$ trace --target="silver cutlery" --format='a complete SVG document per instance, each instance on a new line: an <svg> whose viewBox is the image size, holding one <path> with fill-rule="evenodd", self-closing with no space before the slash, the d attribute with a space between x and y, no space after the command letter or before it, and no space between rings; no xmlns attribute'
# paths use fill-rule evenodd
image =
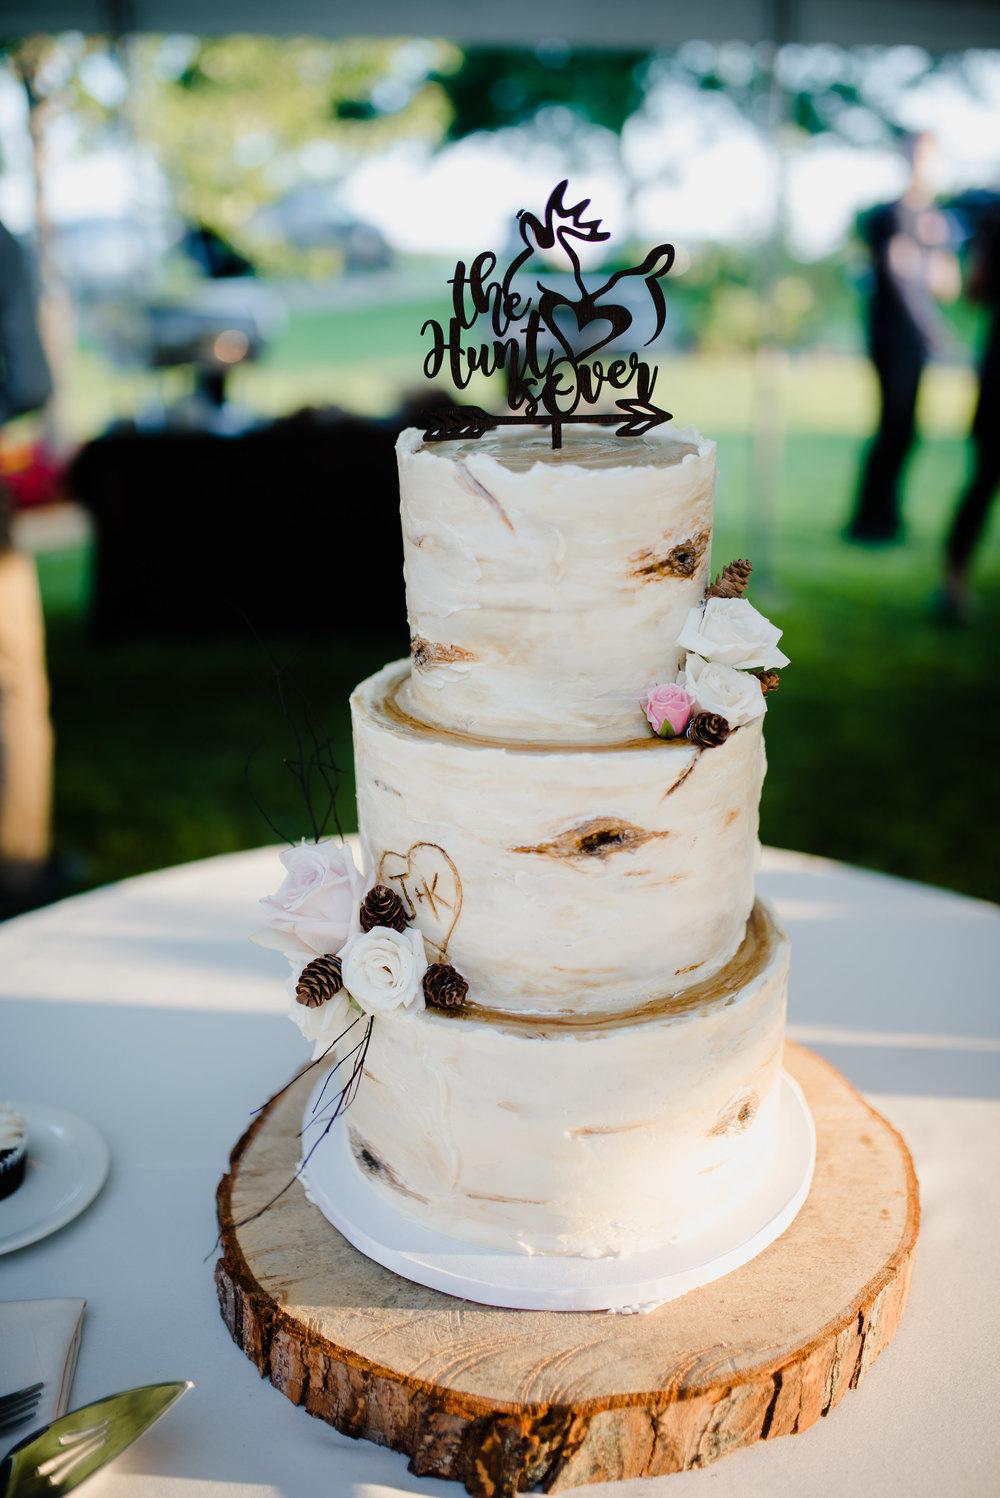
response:
<svg viewBox="0 0 1000 1498"><path fill-rule="evenodd" d="M0 1436L29 1421L35 1413L44 1386L44 1382L40 1381L32 1385L0 1397Z"/></svg>
<svg viewBox="0 0 1000 1498"><path fill-rule="evenodd" d="M69 1414L21 1440L0 1463L0 1498L61 1498L122 1453L130 1445L194 1385L188 1381L145 1386L106 1397Z"/></svg>

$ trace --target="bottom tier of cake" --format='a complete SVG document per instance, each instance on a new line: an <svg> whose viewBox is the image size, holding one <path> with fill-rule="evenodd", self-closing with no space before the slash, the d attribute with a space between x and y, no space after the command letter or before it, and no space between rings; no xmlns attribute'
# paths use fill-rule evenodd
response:
<svg viewBox="0 0 1000 1498"><path fill-rule="evenodd" d="M771 1166L777 1149L778 1090L785 1015L788 944L765 907L757 903L738 953L713 979L630 1013L572 1019L522 1018L474 1007L456 1013L399 1011L374 1026L363 1082L347 1118L353 1159L372 1185L402 1213L469 1242L529 1253L599 1256L623 1254L680 1241L712 1226L752 1195Z"/></svg>

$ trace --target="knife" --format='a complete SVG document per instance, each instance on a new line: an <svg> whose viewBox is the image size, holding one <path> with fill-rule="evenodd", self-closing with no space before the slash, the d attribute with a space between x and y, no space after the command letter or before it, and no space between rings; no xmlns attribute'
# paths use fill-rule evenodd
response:
<svg viewBox="0 0 1000 1498"><path fill-rule="evenodd" d="M122 1453L194 1385L189 1381L144 1386L106 1397L70 1413L29 1436L12 1448L0 1465L0 1498L61 1498Z"/></svg>

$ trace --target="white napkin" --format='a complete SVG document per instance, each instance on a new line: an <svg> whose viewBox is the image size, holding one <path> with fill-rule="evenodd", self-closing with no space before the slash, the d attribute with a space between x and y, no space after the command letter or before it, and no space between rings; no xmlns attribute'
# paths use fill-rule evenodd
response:
<svg viewBox="0 0 1000 1498"><path fill-rule="evenodd" d="M82 1322L87 1301L79 1299L46 1299L42 1300L0 1302L0 1395L11 1393L40 1382L44 1384L33 1419L7 1437L0 1437L0 1452L34 1430L60 1417L67 1410L79 1350Z"/></svg>

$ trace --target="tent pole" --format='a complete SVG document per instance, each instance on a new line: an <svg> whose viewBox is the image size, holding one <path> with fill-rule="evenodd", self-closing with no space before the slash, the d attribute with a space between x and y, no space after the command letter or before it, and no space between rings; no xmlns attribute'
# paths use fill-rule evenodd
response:
<svg viewBox="0 0 1000 1498"><path fill-rule="evenodd" d="M785 428L782 401L788 354L781 344L776 323L775 290L785 238L786 206L786 163L781 132L786 106L776 67L779 49L794 38L796 0L769 0L769 30L760 115L763 133L773 152L775 167L774 202L769 232L758 260L758 330L753 365L752 425L747 533L757 578L763 583L774 584L775 501L780 489L784 464Z"/></svg>

